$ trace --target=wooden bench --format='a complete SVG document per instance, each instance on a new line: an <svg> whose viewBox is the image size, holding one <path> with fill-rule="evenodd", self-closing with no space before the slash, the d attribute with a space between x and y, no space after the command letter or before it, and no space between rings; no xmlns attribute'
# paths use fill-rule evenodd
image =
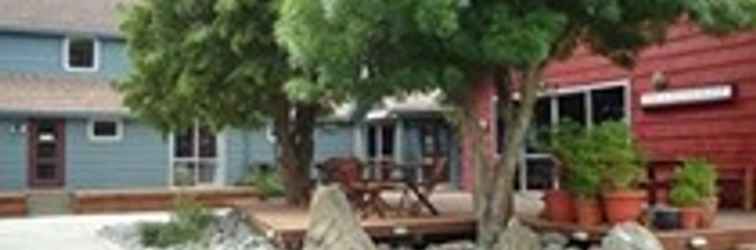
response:
<svg viewBox="0 0 756 250"><path fill-rule="evenodd" d="M756 197L756 179L754 174L754 168L746 167L721 167L716 169L718 176L717 183L720 188L720 201L723 198L730 198L734 195L738 195L739 206L743 209L749 211L753 210ZM666 160L664 161L652 161L648 169L648 173L649 179L648 188L651 194L651 203L658 203L665 200L666 194L671 188L674 180L674 175L682 165L682 162L677 160ZM735 193L729 192L724 190L724 186L735 187Z"/></svg>
<svg viewBox="0 0 756 250"><path fill-rule="evenodd" d="M144 211L165 210L172 209L176 201L179 197L183 197L194 200L210 207L229 207L238 202L261 199L261 195L256 189L249 187L220 187L216 188L199 188L177 189L168 188L158 189L138 189L116 190L81 190L73 192L73 202L72 206L75 213L98 213L111 212Z"/></svg>
<svg viewBox="0 0 756 250"><path fill-rule="evenodd" d="M28 212L27 202L28 194L20 192L4 192L0 194L0 217L10 217L25 216Z"/></svg>

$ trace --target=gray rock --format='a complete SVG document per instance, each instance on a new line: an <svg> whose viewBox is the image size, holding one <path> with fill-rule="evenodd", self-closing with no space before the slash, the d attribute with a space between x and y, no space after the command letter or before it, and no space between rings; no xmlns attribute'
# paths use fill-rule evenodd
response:
<svg viewBox="0 0 756 250"><path fill-rule="evenodd" d="M314 196L309 215L310 219L307 234L304 240L304 250L377 250L375 245L359 224L343 192L335 185L319 187Z"/></svg>
<svg viewBox="0 0 756 250"><path fill-rule="evenodd" d="M507 229L499 235L498 244L493 248L497 250L541 250L541 246L540 237L531 229L520 222L517 218L513 218L508 224Z"/></svg>
<svg viewBox="0 0 756 250"><path fill-rule="evenodd" d="M516 214L521 216L532 217L538 217L542 213L545 208L545 203L542 199L542 195L534 192L519 192L514 195L514 209Z"/></svg>
<svg viewBox="0 0 756 250"><path fill-rule="evenodd" d="M636 223L632 222L618 225L611 229L609 233L602 241L601 249L622 250L664 250L658 239L646 228Z"/></svg>
<svg viewBox="0 0 756 250"><path fill-rule="evenodd" d="M564 245L556 244L547 244L544 248L544 250L565 250L564 247Z"/></svg>
<svg viewBox="0 0 756 250"><path fill-rule="evenodd" d="M457 242L452 242L441 244L429 246L426 250L474 250L476 246L472 241L455 241Z"/></svg>
<svg viewBox="0 0 756 250"><path fill-rule="evenodd" d="M562 234L558 233L546 233L541 236L541 242L543 246L556 245L563 247L568 244L569 240L568 237Z"/></svg>
<svg viewBox="0 0 756 250"><path fill-rule="evenodd" d="M254 233L247 227L243 213L236 211L232 212L219 218L208 228L204 238L197 241L177 246L173 246L163 249L147 247L141 245L138 224L122 224L107 226L98 231L99 236L109 240L125 250L275 250L275 248L264 238Z"/></svg>

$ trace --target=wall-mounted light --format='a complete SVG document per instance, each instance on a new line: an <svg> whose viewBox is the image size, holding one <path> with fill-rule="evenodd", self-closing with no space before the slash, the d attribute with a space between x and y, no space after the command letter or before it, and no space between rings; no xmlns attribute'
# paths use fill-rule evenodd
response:
<svg viewBox="0 0 756 250"><path fill-rule="evenodd" d="M651 82L655 90L659 91L667 89L669 82L666 75L661 71L655 71L652 77Z"/></svg>
<svg viewBox="0 0 756 250"><path fill-rule="evenodd" d="M27 127L25 123L16 123L12 125L11 124L10 131L8 131L12 134L25 134L27 130Z"/></svg>

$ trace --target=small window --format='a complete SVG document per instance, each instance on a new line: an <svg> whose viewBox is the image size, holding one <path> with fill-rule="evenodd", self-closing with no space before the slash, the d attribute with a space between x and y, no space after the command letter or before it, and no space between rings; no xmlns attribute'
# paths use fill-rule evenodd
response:
<svg viewBox="0 0 756 250"><path fill-rule="evenodd" d="M71 71L88 72L97 71L98 67L98 53L99 55L98 40L91 38L68 38L65 40L64 53L64 63L66 70Z"/></svg>
<svg viewBox="0 0 756 250"><path fill-rule="evenodd" d="M94 141L116 141L122 139L123 129L123 125L121 121L115 120L92 120L89 125L89 131L90 139Z"/></svg>

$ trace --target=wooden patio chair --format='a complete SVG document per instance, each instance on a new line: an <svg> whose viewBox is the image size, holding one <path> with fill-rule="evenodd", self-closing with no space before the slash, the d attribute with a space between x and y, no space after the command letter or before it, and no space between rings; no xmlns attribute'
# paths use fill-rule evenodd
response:
<svg viewBox="0 0 756 250"><path fill-rule="evenodd" d="M418 191L418 195L423 196L422 199L429 199L440 183L446 182L447 178L446 168L447 158L439 158L434 160L432 164L427 166L424 170L423 180L417 182L416 184ZM422 197L417 197L415 198L411 197L411 191L405 188L402 192L399 204L400 207L405 208L410 215L416 216L420 214L422 209L422 205L418 199Z"/></svg>
<svg viewBox="0 0 756 250"><path fill-rule="evenodd" d="M394 188L393 186L385 183L364 181L362 179L362 165L357 159L351 158L347 159L335 159L326 163L333 165L328 167L329 171L328 175L330 180L339 184L345 193L347 198L354 208L361 214L362 218L366 218L374 213L382 218L386 218L386 212L390 207L381 196L383 192Z"/></svg>

